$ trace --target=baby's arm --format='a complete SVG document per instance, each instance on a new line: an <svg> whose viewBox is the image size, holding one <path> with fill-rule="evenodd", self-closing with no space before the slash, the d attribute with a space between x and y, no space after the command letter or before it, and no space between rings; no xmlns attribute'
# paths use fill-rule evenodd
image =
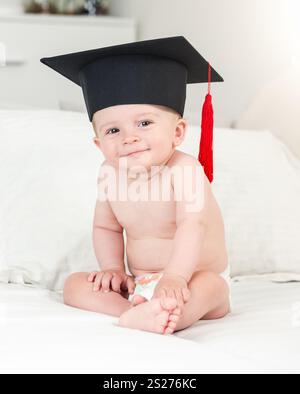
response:
<svg viewBox="0 0 300 394"><path fill-rule="evenodd" d="M102 170L107 164L106 160L100 168L98 179L98 192L94 215L93 228L93 244L97 260L99 265L102 270L115 269L121 269L125 271L124 260L124 249L123 228L118 221L112 209L109 201L107 197L106 184L103 178L104 170L102 173Z"/></svg>
<svg viewBox="0 0 300 394"><path fill-rule="evenodd" d="M97 200L95 208L93 227L93 244L97 260L99 265L102 270L113 269L121 269L125 270L124 261L124 249L123 228L118 222L110 206L109 202Z"/></svg>
<svg viewBox="0 0 300 394"><path fill-rule="evenodd" d="M206 229L207 217L207 204L209 192L204 172L202 167L196 159L189 156L183 158L180 165L185 166L192 166L191 177L187 179L193 187L192 189L195 196L196 205L185 193L181 193L183 198L176 200L176 223L177 229L174 238L174 245L170 259L164 271L165 274L179 275L189 282L199 263L199 258L203 244ZM173 182L174 191L176 191L176 187L181 187L185 185L177 185L174 177ZM190 186L186 185L186 190L190 190Z"/></svg>
<svg viewBox="0 0 300 394"><path fill-rule="evenodd" d="M184 278L188 283L199 264L199 258L202 248L205 231L205 226L200 222L189 220L184 220L178 227L174 239L174 245L170 259L164 271L164 275L177 275Z"/></svg>

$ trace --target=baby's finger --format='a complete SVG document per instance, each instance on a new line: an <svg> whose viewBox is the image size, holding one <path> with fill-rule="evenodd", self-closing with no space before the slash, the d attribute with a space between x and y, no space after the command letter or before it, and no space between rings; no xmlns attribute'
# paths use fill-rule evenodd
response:
<svg viewBox="0 0 300 394"><path fill-rule="evenodd" d="M165 288L160 288L162 289L158 289L155 293L154 291L155 297L156 298L165 298L167 297L167 293Z"/></svg>
<svg viewBox="0 0 300 394"><path fill-rule="evenodd" d="M178 304L179 308L183 308L184 304L183 296L182 295L181 289L177 289L175 290L176 296L176 297Z"/></svg>
<svg viewBox="0 0 300 394"><path fill-rule="evenodd" d="M105 274L103 276L101 285L102 289L101 290L105 292L109 292L110 290L110 285L112 277L112 273L110 272L105 272Z"/></svg>
<svg viewBox="0 0 300 394"><path fill-rule="evenodd" d="M174 293L174 289L172 288L168 288L166 291L166 296L172 298L176 298L176 294Z"/></svg>
<svg viewBox="0 0 300 394"><path fill-rule="evenodd" d="M93 282L95 278L95 277L97 274L97 272L92 272L88 275L87 279L89 282Z"/></svg>
<svg viewBox="0 0 300 394"><path fill-rule="evenodd" d="M113 276L111 282L111 286L113 290L113 291L118 292L120 292L120 287L122 280L120 276L113 273Z"/></svg>
<svg viewBox="0 0 300 394"><path fill-rule="evenodd" d="M187 288L182 288L182 293L184 302L186 302L190 299L191 293L190 295L190 290Z"/></svg>
<svg viewBox="0 0 300 394"><path fill-rule="evenodd" d="M127 279L126 283L127 285L128 293L131 294L133 293L135 288L135 284L134 279L130 276L128 276Z"/></svg>
<svg viewBox="0 0 300 394"><path fill-rule="evenodd" d="M101 281L103 274L104 273L101 272L97 273L97 274L94 280L93 292L94 291L99 291L101 285Z"/></svg>

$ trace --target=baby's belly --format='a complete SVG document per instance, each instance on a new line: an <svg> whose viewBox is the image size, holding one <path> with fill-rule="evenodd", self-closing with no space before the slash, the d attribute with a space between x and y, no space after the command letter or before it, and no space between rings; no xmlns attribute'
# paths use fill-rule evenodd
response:
<svg viewBox="0 0 300 394"><path fill-rule="evenodd" d="M159 272L163 271L169 262L173 248L173 239L165 238L155 238L133 239L127 236L127 243L126 248L128 267L131 273L135 276L146 274L146 273ZM215 247L221 243L215 242L211 246L209 242L204 242L203 249L199 258L199 263L196 268L196 270L212 270L216 272L221 272L227 267L227 254L225 248L223 252L219 247Z"/></svg>
<svg viewBox="0 0 300 394"><path fill-rule="evenodd" d="M128 266L132 274L135 276L141 275L146 273L157 272L163 271L168 262L170 258L173 246L173 239L163 238L153 238L137 239L127 238L127 244L126 249Z"/></svg>

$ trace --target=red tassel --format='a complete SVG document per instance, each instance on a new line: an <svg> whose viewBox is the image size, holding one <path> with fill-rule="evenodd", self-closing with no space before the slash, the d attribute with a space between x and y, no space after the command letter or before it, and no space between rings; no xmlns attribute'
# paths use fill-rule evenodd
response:
<svg viewBox="0 0 300 394"><path fill-rule="evenodd" d="M213 115L212 97L210 94L210 90L211 70L209 64L208 89L208 93L206 96L205 101L203 105L202 111L201 134L198 159L200 163L203 167L206 175L210 182L214 181L213 180L213 122L214 124Z"/></svg>

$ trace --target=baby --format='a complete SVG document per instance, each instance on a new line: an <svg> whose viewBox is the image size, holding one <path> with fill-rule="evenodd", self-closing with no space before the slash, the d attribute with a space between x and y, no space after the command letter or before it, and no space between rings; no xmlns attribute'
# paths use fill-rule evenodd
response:
<svg viewBox="0 0 300 394"><path fill-rule="evenodd" d="M75 273L67 278L64 288L64 302L71 306L119 317L118 326L164 334L170 334L188 327L200 319L216 319L224 317L230 310L230 294L228 264L223 221L219 207L213 195L209 181L197 159L176 149L183 142L188 123L174 109L161 105L138 104L125 104L111 106L95 112L91 121L96 135L94 142L106 158L100 169L98 181L98 196L95 208L93 228L93 241L95 253L102 271L89 273ZM132 275L127 274L124 262L124 228L127 237L126 252L128 269ZM192 188L195 193L196 204L183 192ZM138 192L137 185L144 193L144 199L134 198L134 191ZM124 189L124 179L127 187L126 198L121 198L119 192ZM154 190L164 191L164 199L159 192L159 198L153 198ZM108 180L103 177L104 173L111 176Z"/></svg>

